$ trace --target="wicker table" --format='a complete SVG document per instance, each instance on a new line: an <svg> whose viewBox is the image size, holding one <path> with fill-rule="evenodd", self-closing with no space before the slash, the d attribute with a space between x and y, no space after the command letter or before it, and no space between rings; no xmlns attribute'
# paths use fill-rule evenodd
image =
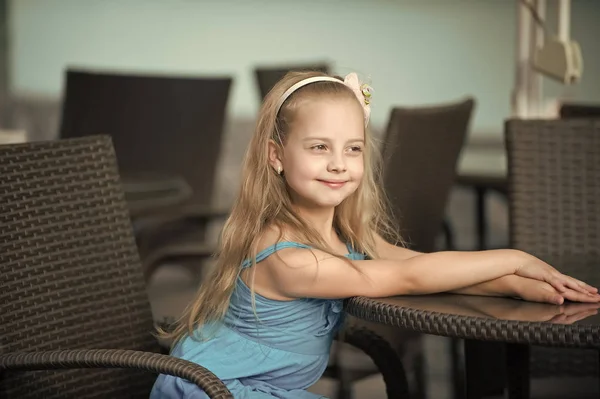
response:
<svg viewBox="0 0 600 399"><path fill-rule="evenodd" d="M176 176L149 174L130 175L124 174L121 180L127 204L132 218L136 218L163 211L168 208L176 207L181 205L191 197L192 191L189 185L183 178Z"/></svg>
<svg viewBox="0 0 600 399"><path fill-rule="evenodd" d="M529 346L534 345L600 349L600 316L594 315L597 305L568 303L561 307L553 305L528 302L514 299L445 294L409 297L398 297L374 299L359 297L349 299L345 303L345 311L358 318L425 333L465 339L466 383L467 398L479 398L481 394L478 378L474 378L478 368L484 366L473 360L471 342L484 341L493 341L507 344L508 385L510 398L529 398ZM567 313L575 313L571 318L565 317Z"/></svg>

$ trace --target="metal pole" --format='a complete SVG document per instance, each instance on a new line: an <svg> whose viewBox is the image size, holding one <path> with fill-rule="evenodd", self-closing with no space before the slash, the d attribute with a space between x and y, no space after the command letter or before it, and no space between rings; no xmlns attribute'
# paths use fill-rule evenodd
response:
<svg viewBox="0 0 600 399"><path fill-rule="evenodd" d="M531 76L530 59L530 49L531 25L532 19L528 9L519 1L517 1L517 32L516 55L515 86L513 90L512 107L512 117L523 119L529 117L528 102L529 102L528 93L529 81Z"/></svg>
<svg viewBox="0 0 600 399"><path fill-rule="evenodd" d="M530 78L528 90L528 108L529 116L538 118L543 116L544 111L543 82L542 75L534 71L531 66L531 63L535 55L535 51L543 46L545 33L543 27L536 23L532 23L532 34L530 39L529 56L529 68ZM535 2L536 10L540 18L545 21L546 15L546 0L534 0Z"/></svg>
<svg viewBox="0 0 600 399"><path fill-rule="evenodd" d="M571 0L559 0L558 28L558 37L560 41L565 42L569 41L570 33L570 26L571 4Z"/></svg>
<svg viewBox="0 0 600 399"><path fill-rule="evenodd" d="M9 100L9 64L9 31L8 27L9 23L8 8L8 0L0 0L0 127L4 127L11 123L9 122L10 113L7 109L7 105Z"/></svg>

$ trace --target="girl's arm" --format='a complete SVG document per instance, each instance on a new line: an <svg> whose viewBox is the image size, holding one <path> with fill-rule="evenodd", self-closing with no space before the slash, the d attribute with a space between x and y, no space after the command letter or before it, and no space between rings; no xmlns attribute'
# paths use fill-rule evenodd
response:
<svg viewBox="0 0 600 399"><path fill-rule="evenodd" d="M516 250L497 250L481 252L443 252L416 255L402 261L384 260L351 261L333 256L323 251L304 249L284 249L260 263L260 285L266 284L284 297L294 298L303 297L330 298L341 298L355 296L380 297L398 295L413 295L452 291L508 275L516 274L550 283L558 290L563 291L568 287L581 291L594 289L570 277L563 275L537 258Z"/></svg>
<svg viewBox="0 0 600 399"><path fill-rule="evenodd" d="M495 279L483 282L470 286L450 291L459 294L490 296L500 296L519 297L529 301L540 302L545 302L555 304L562 304L565 299L580 302L596 302L600 301L600 296L592 296L573 290L566 290L562 294L550 285L542 281L526 278L515 275L507 275ZM376 239L377 250L381 258L391 260L405 260L418 255L422 253L391 244L378 235Z"/></svg>
<svg viewBox="0 0 600 399"><path fill-rule="evenodd" d="M505 276L470 286L451 291L456 293L472 295L493 296L520 296L517 292L519 285L519 281L524 278L517 276ZM422 253L392 244L387 241L378 235L376 239L377 252L382 259L395 260L402 261L422 254ZM542 301L546 301L546 298L540 298Z"/></svg>

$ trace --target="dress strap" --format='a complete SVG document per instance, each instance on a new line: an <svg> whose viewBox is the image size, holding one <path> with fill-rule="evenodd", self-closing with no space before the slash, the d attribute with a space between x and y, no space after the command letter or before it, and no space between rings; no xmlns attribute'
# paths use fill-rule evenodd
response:
<svg viewBox="0 0 600 399"><path fill-rule="evenodd" d="M290 248L300 248L307 249L311 248L310 246L303 244L295 242L279 242L264 249L257 254L256 259L256 264L262 261L271 255L279 250ZM242 262L242 268L246 268L252 265L252 259L247 259Z"/></svg>
<svg viewBox="0 0 600 399"><path fill-rule="evenodd" d="M354 248L352 246L348 240L346 243L346 247L348 251L348 254L351 254L355 252Z"/></svg>

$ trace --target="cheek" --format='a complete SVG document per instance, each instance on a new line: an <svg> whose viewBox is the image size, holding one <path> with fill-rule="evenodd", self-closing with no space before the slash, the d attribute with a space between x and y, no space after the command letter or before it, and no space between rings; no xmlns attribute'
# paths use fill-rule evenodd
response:
<svg viewBox="0 0 600 399"><path fill-rule="evenodd" d="M306 175L308 174L306 170L301 167L301 163L299 163L297 159L292 159L294 160L288 158L284 164L284 170L285 180L292 190L297 192L302 186L302 182L306 181L307 179Z"/></svg>
<svg viewBox="0 0 600 399"><path fill-rule="evenodd" d="M319 175L326 166L323 162L323 160L318 157L304 156L296 156L287 160L286 164L290 173L288 175L291 179L298 180L313 179Z"/></svg>
<svg viewBox="0 0 600 399"><path fill-rule="evenodd" d="M358 157L349 162L349 172L350 170L352 176L355 180L359 180L362 179L364 172L364 161L362 157Z"/></svg>

